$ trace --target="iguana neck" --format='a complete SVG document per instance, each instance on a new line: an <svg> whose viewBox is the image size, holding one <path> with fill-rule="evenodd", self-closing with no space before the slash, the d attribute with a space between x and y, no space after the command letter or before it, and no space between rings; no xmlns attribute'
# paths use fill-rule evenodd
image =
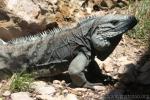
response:
<svg viewBox="0 0 150 100"><path fill-rule="evenodd" d="M78 27L79 27L81 31L84 36L91 36L91 29L93 28L93 24L96 19L92 18L94 19L90 19L78 24L77 28Z"/></svg>

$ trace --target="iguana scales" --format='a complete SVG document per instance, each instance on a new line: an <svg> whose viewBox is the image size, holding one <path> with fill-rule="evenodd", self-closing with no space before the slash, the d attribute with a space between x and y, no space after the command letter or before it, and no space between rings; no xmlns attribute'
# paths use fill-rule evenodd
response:
<svg viewBox="0 0 150 100"><path fill-rule="evenodd" d="M15 73L13 72L18 72L23 70L27 70L31 71L34 69L40 70L41 69L46 69L50 71L52 75L56 74L59 72L63 72L67 70L73 83L78 86L89 87L87 88L92 88L95 84L87 81L84 74L84 71L86 68L90 63L90 62L94 60L95 56L101 60L105 60L114 49L117 45L121 39L123 34L124 33L131 29L137 24L137 20L134 16L124 15L114 15L108 14L110 15L100 16L96 16L85 18L82 22L78 23L76 27L68 29L54 29L53 31L49 31L33 36L29 36L21 38L16 39L8 42L5 42L1 40L0 51L0 74L3 75L3 73L8 72Z"/></svg>

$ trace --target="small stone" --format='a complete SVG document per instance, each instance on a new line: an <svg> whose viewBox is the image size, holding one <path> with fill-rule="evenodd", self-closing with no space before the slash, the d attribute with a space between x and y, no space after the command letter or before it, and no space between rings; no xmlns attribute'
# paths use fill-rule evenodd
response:
<svg viewBox="0 0 150 100"><path fill-rule="evenodd" d="M121 66L120 68L119 66L118 73L120 74L124 74L126 72L126 68L125 67L127 66Z"/></svg>
<svg viewBox="0 0 150 100"><path fill-rule="evenodd" d="M12 95L11 94L11 92L9 91L5 91L2 95L5 97Z"/></svg>
<svg viewBox="0 0 150 100"><path fill-rule="evenodd" d="M58 84L54 84L52 85L56 88L63 89L64 87L62 85Z"/></svg>
<svg viewBox="0 0 150 100"><path fill-rule="evenodd" d="M55 80L54 79L53 84L60 84L62 83L58 80Z"/></svg>
<svg viewBox="0 0 150 100"><path fill-rule="evenodd" d="M36 99L43 100L56 100L56 98L49 95L38 95L37 94Z"/></svg>
<svg viewBox="0 0 150 100"><path fill-rule="evenodd" d="M104 91L106 89L105 86L94 86L94 89L98 91Z"/></svg>
<svg viewBox="0 0 150 100"><path fill-rule="evenodd" d="M17 92L19 93L15 93L11 94L11 100L33 100L30 96L29 92Z"/></svg>
<svg viewBox="0 0 150 100"><path fill-rule="evenodd" d="M53 95L56 91L54 87L49 85L44 86L35 88L35 92L42 95Z"/></svg>
<svg viewBox="0 0 150 100"><path fill-rule="evenodd" d="M80 91L85 92L88 90L85 88L75 88L76 91Z"/></svg>
<svg viewBox="0 0 150 100"><path fill-rule="evenodd" d="M113 72L114 71L112 63L113 63L111 58L107 58L109 59L106 59L106 61L102 63L101 67L102 65L102 70L103 68L105 72L110 73L108 72Z"/></svg>
<svg viewBox="0 0 150 100"><path fill-rule="evenodd" d="M64 91L63 89L63 94L68 94L69 92L66 88Z"/></svg>
<svg viewBox="0 0 150 100"><path fill-rule="evenodd" d="M76 95L72 94L69 94L65 96L63 95L58 96L56 100L78 100Z"/></svg>
<svg viewBox="0 0 150 100"><path fill-rule="evenodd" d="M38 81L31 83L30 87L33 89L36 89L34 88L39 87L47 85L46 82L41 81Z"/></svg>
<svg viewBox="0 0 150 100"><path fill-rule="evenodd" d="M88 7L86 8L87 12L87 13L91 14L92 10L92 8Z"/></svg>
<svg viewBox="0 0 150 100"><path fill-rule="evenodd" d="M53 4L54 5L59 1L57 0L50 0L52 1L48 0L45 0L48 1L49 1Z"/></svg>
<svg viewBox="0 0 150 100"><path fill-rule="evenodd" d="M68 94L65 98L65 100L78 100L76 95L72 94Z"/></svg>
<svg viewBox="0 0 150 100"><path fill-rule="evenodd" d="M65 85L66 81L65 83L65 80L62 80L61 83L61 85Z"/></svg>

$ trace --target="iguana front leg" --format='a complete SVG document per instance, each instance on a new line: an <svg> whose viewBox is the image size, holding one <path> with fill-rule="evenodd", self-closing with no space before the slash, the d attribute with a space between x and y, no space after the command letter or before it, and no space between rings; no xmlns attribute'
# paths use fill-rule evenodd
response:
<svg viewBox="0 0 150 100"><path fill-rule="evenodd" d="M70 64L69 67L69 69L68 70L72 81L74 85L79 86L85 87L88 88L94 89L94 87L92 86L99 85L103 85L100 83L91 83L87 81L85 76L84 71L86 67L90 62L90 61L83 53L79 53L73 60Z"/></svg>

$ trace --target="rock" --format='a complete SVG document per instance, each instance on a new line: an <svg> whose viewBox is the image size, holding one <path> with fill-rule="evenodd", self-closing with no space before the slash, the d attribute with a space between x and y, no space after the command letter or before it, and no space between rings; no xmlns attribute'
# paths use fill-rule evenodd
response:
<svg viewBox="0 0 150 100"><path fill-rule="evenodd" d="M68 94L70 92L66 89L61 92L64 94Z"/></svg>
<svg viewBox="0 0 150 100"><path fill-rule="evenodd" d="M76 95L72 94L68 94L65 98L64 100L78 100Z"/></svg>
<svg viewBox="0 0 150 100"><path fill-rule="evenodd" d="M60 84L62 83L58 80L55 80L54 79L53 84Z"/></svg>
<svg viewBox="0 0 150 100"><path fill-rule="evenodd" d="M5 91L2 95L5 97L12 95L11 94L11 92L9 91Z"/></svg>
<svg viewBox="0 0 150 100"><path fill-rule="evenodd" d="M31 98L29 92L17 92L19 93L15 93L11 94L11 100L35 100Z"/></svg>
<svg viewBox="0 0 150 100"><path fill-rule="evenodd" d="M54 22L54 19L48 17L51 17L48 15L53 15L52 13L58 8L52 6L57 6L52 4L58 1L56 0L51 3L50 1L45 0L20 0L22 1L16 0L2 0L4 1L0 2L0 5L4 4L2 8L0 10L0 38L1 38L6 41L8 41L8 40L22 36L28 35L35 34L42 31L46 29L49 24ZM50 2L50 5L49 3Z"/></svg>
<svg viewBox="0 0 150 100"><path fill-rule="evenodd" d="M42 95L53 95L56 91L54 87L45 83L46 82L40 81L36 81L38 82L33 82L30 87L32 88L30 89L33 89L37 94Z"/></svg>
<svg viewBox="0 0 150 100"><path fill-rule="evenodd" d="M57 100L56 97L52 97L51 95L36 95L36 99L41 100Z"/></svg>
<svg viewBox="0 0 150 100"><path fill-rule="evenodd" d="M59 89L63 89L64 87L63 86L65 85L65 81L62 81L62 82L58 80L54 80L53 82L53 86L58 89L59 87Z"/></svg>
<svg viewBox="0 0 150 100"><path fill-rule="evenodd" d="M42 81L36 81L30 84L30 88L35 89L37 87L46 86L48 84L46 82Z"/></svg>
<svg viewBox="0 0 150 100"><path fill-rule="evenodd" d="M127 70L126 66L121 66L120 68L119 66L118 73L120 74L124 74Z"/></svg>
<svg viewBox="0 0 150 100"><path fill-rule="evenodd" d="M54 87L49 85L45 86L35 88L35 92L38 94L45 95L53 95L56 91Z"/></svg>
<svg viewBox="0 0 150 100"><path fill-rule="evenodd" d="M107 72L112 72L113 71L113 67L108 63L104 63L103 66L104 70Z"/></svg>
<svg viewBox="0 0 150 100"><path fill-rule="evenodd" d="M59 89L63 89L65 87L60 84L53 84L54 87L58 89L59 87Z"/></svg>
<svg viewBox="0 0 150 100"><path fill-rule="evenodd" d="M87 91L87 88L75 88L76 91L80 91L85 92Z"/></svg>
<svg viewBox="0 0 150 100"><path fill-rule="evenodd" d="M104 91L106 89L105 86L94 86L94 89L98 91Z"/></svg>
<svg viewBox="0 0 150 100"><path fill-rule="evenodd" d="M56 100L78 100L77 96L73 94L67 94L66 96L62 95L58 96Z"/></svg>
<svg viewBox="0 0 150 100"><path fill-rule="evenodd" d="M78 100L76 95L72 94L66 94L64 95L60 95L56 97L57 96L53 97L49 95L37 95L36 98L42 100Z"/></svg>
<svg viewBox="0 0 150 100"><path fill-rule="evenodd" d="M38 5L37 5L33 2L31 1L33 0L20 0L22 1L18 0L7 0L6 5L6 9L10 10L11 12L12 13L21 18L29 23L33 22L37 22L38 20L37 21L36 17L40 11L40 9Z"/></svg>
<svg viewBox="0 0 150 100"><path fill-rule="evenodd" d="M66 86L66 84L65 80L62 80L61 83L62 86Z"/></svg>

